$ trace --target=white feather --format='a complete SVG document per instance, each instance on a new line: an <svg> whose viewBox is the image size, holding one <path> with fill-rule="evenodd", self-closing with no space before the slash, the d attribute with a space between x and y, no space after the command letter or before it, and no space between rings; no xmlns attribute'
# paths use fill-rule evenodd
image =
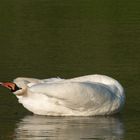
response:
<svg viewBox="0 0 140 140"><path fill-rule="evenodd" d="M23 106L32 112L36 114L43 115L66 116L85 116L100 115L104 115L111 114L119 112L123 105L125 100L125 97L123 89L121 85L115 80L114 79L107 76L101 75L87 75L89 76L85 76L71 79L65 79L55 78L45 79L41 80L32 78L18 78L13 81L21 88L23 87L24 91L22 95L20 91L15 92L15 95L19 98L19 102L23 104ZM26 86L26 91L25 89Z"/></svg>

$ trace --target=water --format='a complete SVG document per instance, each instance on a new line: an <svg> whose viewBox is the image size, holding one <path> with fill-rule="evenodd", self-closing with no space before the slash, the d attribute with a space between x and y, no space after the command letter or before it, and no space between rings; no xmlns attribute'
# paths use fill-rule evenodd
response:
<svg viewBox="0 0 140 140"><path fill-rule="evenodd" d="M139 42L140 34L140 13L139 6L140 2L136 0L131 1L129 0L109 0L105 1L91 0L73 0L69 1L63 0L12 0L14 1L7 0L4 2L0 2L0 77L0 81L10 81L19 76L42 78L56 77L59 76L63 78L70 78L83 75L99 73L113 77L121 82L125 89L126 95L126 103L122 112L116 116L106 117L55 117L37 116L33 115L22 107L17 101L17 99L7 90L0 87L0 139L5 140L28 140L32 139L39 140L43 139L48 140L58 139L62 140L71 139L75 140L79 139L120 140L138 140L140 136L140 97L139 93L140 73L140 40Z"/></svg>
<svg viewBox="0 0 140 140"><path fill-rule="evenodd" d="M123 137L123 131L124 131L122 122L117 118L111 117L61 117L50 117L32 116L27 116L21 120L17 125L17 128L15 129L16 135L16 139L39 139L43 140L50 139L56 139L60 140L65 139L71 140L82 139L100 139L113 140L111 139L117 140Z"/></svg>

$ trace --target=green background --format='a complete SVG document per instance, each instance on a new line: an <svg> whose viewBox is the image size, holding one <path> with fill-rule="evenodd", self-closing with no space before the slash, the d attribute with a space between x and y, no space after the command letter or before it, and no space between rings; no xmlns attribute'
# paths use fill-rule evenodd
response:
<svg viewBox="0 0 140 140"><path fill-rule="evenodd" d="M123 139L128 140L134 139L139 139L140 135L140 101L139 87L140 79L140 18L140 10L139 6L140 2L137 0L80 0L23 0L7 0L3 1L0 1L0 81L11 81L15 78L21 76L27 77L44 78L56 77L58 76L62 78L69 78L91 74L104 74L113 77L119 81L124 87L126 95L126 102L125 107L121 114L123 120L124 130ZM1 138L6 139L10 139L15 133L16 123L20 121L20 119L30 113L24 109L21 105L19 105L16 98L5 89L0 88L0 121L1 123L0 128Z"/></svg>

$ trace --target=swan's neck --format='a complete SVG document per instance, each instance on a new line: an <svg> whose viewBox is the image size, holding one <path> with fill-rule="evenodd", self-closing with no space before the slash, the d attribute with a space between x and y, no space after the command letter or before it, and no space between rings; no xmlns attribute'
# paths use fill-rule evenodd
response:
<svg viewBox="0 0 140 140"><path fill-rule="evenodd" d="M22 89L18 90L15 92L14 93L17 97L18 98L20 96L26 96L27 94L27 84L26 84L23 82L19 82L15 83L18 84L16 85Z"/></svg>
<svg viewBox="0 0 140 140"><path fill-rule="evenodd" d="M18 96L23 96L27 94L27 89L22 89L22 90L14 92L15 95Z"/></svg>

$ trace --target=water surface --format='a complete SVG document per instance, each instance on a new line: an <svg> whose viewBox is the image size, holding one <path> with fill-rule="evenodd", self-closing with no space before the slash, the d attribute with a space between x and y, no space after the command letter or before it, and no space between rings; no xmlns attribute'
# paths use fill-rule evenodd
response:
<svg viewBox="0 0 140 140"><path fill-rule="evenodd" d="M23 139L29 140L34 139L41 140L52 139L52 140L56 139L61 140L65 140L88 139L92 139L117 140L123 138L124 128L123 129L123 124L119 118L111 117L54 117L30 116L26 116L17 123L17 127L15 130L15 138L16 140Z"/></svg>
<svg viewBox="0 0 140 140"><path fill-rule="evenodd" d="M140 40L140 13L139 6L140 2L136 0L113 0L102 1L96 0L73 0L69 1L63 0L7 0L0 3L0 77L0 81L10 81L19 76L42 78L56 77L69 78L90 74L104 74L115 78L123 85L126 95L126 103L122 112L116 117L99 117L94 118L84 117L78 117L74 118L68 117L47 117L35 116L23 108L22 105L18 104L17 99L7 90L3 88L0 88L0 138L5 140L18 139L22 140L27 139L98 139L100 140L109 139L138 140L140 136L140 96L139 92L140 74Z"/></svg>

